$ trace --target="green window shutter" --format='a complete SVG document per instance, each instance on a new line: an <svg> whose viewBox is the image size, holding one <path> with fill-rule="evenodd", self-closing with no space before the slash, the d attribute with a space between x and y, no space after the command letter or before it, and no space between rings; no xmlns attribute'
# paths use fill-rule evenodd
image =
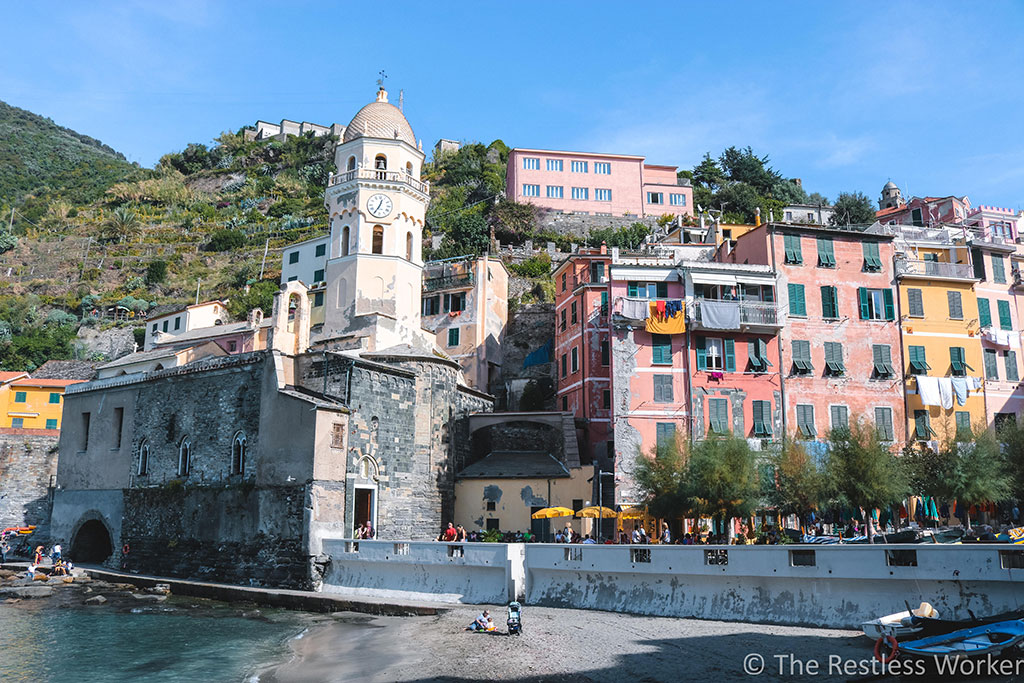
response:
<svg viewBox="0 0 1024 683"><path fill-rule="evenodd" d="M667 298L667 282L657 282L656 285L656 294L657 298Z"/></svg>
<svg viewBox="0 0 1024 683"><path fill-rule="evenodd" d="M789 310L791 315L802 317L806 316L806 305L804 295L804 286L801 284L793 284L788 284L789 300Z"/></svg>
<svg viewBox="0 0 1024 683"><path fill-rule="evenodd" d="M724 339L724 370L728 372L735 372L736 367L735 356L734 339Z"/></svg>
<svg viewBox="0 0 1024 683"><path fill-rule="evenodd" d="M821 286L822 314L823 318L838 318L837 291L836 287L832 286Z"/></svg>
<svg viewBox="0 0 1024 683"><path fill-rule="evenodd" d="M970 419L970 413L967 411L956 411L955 414L956 436L958 440L964 439L965 440L969 439L972 435L972 431Z"/></svg>
<svg viewBox="0 0 1024 683"><path fill-rule="evenodd" d="M809 438L816 436L816 429L814 423L814 409L813 405L804 405L802 404L797 406L797 418L798 428L802 436Z"/></svg>
<svg viewBox="0 0 1024 683"><path fill-rule="evenodd" d="M873 353L873 368L875 373L880 377L891 377L895 372L892 366L891 355L891 351L889 345L873 345L872 349Z"/></svg>
<svg viewBox="0 0 1024 683"><path fill-rule="evenodd" d="M991 256L993 276L993 281L996 283L1006 283L1004 259L1001 255L992 254Z"/></svg>
<svg viewBox="0 0 1024 683"><path fill-rule="evenodd" d="M948 290L947 293L949 316L952 319L962 320L963 318L961 295L959 291Z"/></svg>
<svg viewBox="0 0 1024 683"><path fill-rule="evenodd" d="M881 270L882 266L879 253L879 248L877 243L869 242L863 242L864 266L864 270L877 272Z"/></svg>
<svg viewBox="0 0 1024 683"><path fill-rule="evenodd" d="M989 299L984 298L978 298L979 320L980 327L989 327L992 323L990 305Z"/></svg>
<svg viewBox="0 0 1024 683"><path fill-rule="evenodd" d="M868 289L864 287L858 288L858 293L860 313L860 319L866 320L871 318L870 310Z"/></svg>
<svg viewBox="0 0 1024 683"><path fill-rule="evenodd" d="M752 410L754 426L754 435L762 437L772 437L771 420L771 405L770 401L759 401L753 401L753 410Z"/></svg>
<svg viewBox="0 0 1024 683"><path fill-rule="evenodd" d="M963 347L950 347L950 358L952 375L957 376L962 376L966 375L965 350Z"/></svg>
<svg viewBox="0 0 1024 683"><path fill-rule="evenodd" d="M818 258L819 266L828 267L835 267L835 262L833 244L832 240L828 238L818 238L817 242Z"/></svg>
<svg viewBox="0 0 1024 683"><path fill-rule="evenodd" d="M915 437L919 440L928 440L933 433L929 424L929 418L927 410L915 410Z"/></svg>
<svg viewBox="0 0 1024 683"><path fill-rule="evenodd" d="M1005 300L997 300L997 306L1000 324L1000 329L1005 330L1012 330L1012 322L1009 302Z"/></svg>
<svg viewBox="0 0 1024 683"><path fill-rule="evenodd" d="M652 341L653 346L652 353L652 363L669 365L672 364L672 359L671 338L669 335L657 334L652 334Z"/></svg>
<svg viewBox="0 0 1024 683"><path fill-rule="evenodd" d="M697 336L696 339L696 345L697 367L698 370L706 370L707 364L706 341L705 337Z"/></svg>
<svg viewBox="0 0 1024 683"><path fill-rule="evenodd" d="M654 401L658 403L671 403L674 399L672 381L672 375L654 375Z"/></svg>
<svg viewBox="0 0 1024 683"><path fill-rule="evenodd" d="M756 339L756 345L758 350L758 354L763 364L766 368L772 366L772 362L768 359L767 342L762 339Z"/></svg>
<svg viewBox="0 0 1024 683"><path fill-rule="evenodd" d="M1005 351L1005 362L1006 380L1012 382L1019 382L1019 376L1016 359L1016 353L1013 351Z"/></svg>
<svg viewBox="0 0 1024 683"><path fill-rule="evenodd" d="M907 290L908 296L908 301L909 315L912 317L924 317L923 298L921 289L912 288Z"/></svg>
<svg viewBox="0 0 1024 683"><path fill-rule="evenodd" d="M973 267L974 277L982 281L986 280L986 276L984 264L983 253L980 249L972 248L970 251L970 255Z"/></svg>
<svg viewBox="0 0 1024 683"><path fill-rule="evenodd" d="M638 297L638 292L637 283L632 281L628 282L628 297Z"/></svg>
<svg viewBox="0 0 1024 683"><path fill-rule="evenodd" d="M924 346L909 346L910 370L911 374L926 374L929 367L926 358Z"/></svg>
<svg viewBox="0 0 1024 683"><path fill-rule="evenodd" d="M879 407L875 409L875 419L876 427L880 439L884 441L890 441L894 440L891 413L891 408Z"/></svg>
<svg viewBox="0 0 1024 683"><path fill-rule="evenodd" d="M793 264L802 264L802 253L799 235L784 235L785 258L785 262Z"/></svg>
<svg viewBox="0 0 1024 683"><path fill-rule="evenodd" d="M805 373L814 371L810 356L810 342L806 340L795 340L792 345L793 357L793 363L798 373Z"/></svg>
<svg viewBox="0 0 1024 683"><path fill-rule="evenodd" d="M727 399L722 399L710 398L708 401L708 407L710 432L717 434L724 434L728 432L728 403Z"/></svg>
<svg viewBox="0 0 1024 683"><path fill-rule="evenodd" d="M845 429L849 427L848 418L848 410L847 406L841 405L830 405L831 428L834 430L837 429Z"/></svg>
<svg viewBox="0 0 1024 683"><path fill-rule="evenodd" d="M892 321L895 319L895 314L893 293L891 289L883 289L884 314L885 320Z"/></svg>
<svg viewBox="0 0 1024 683"><path fill-rule="evenodd" d="M667 449L672 446L675 438L675 423L656 423L656 447L659 456Z"/></svg>
<svg viewBox="0 0 1024 683"><path fill-rule="evenodd" d="M764 368L759 355L757 346L754 341L747 342L749 364L754 371L759 371Z"/></svg>
<svg viewBox="0 0 1024 683"><path fill-rule="evenodd" d="M842 375L845 370L843 361L842 344L835 342L824 342L826 368L831 375Z"/></svg>
<svg viewBox="0 0 1024 683"><path fill-rule="evenodd" d="M985 377L989 379L999 380L996 350L991 349L984 349L984 355Z"/></svg>

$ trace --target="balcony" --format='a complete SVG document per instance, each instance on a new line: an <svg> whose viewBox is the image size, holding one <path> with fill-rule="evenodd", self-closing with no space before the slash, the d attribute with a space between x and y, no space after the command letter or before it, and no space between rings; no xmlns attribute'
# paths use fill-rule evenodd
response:
<svg viewBox="0 0 1024 683"><path fill-rule="evenodd" d="M742 301L699 299L693 299L687 302L688 318L692 327L696 327L708 330L741 330L751 328L779 328L785 324L785 316L778 303L758 301Z"/></svg>
<svg viewBox="0 0 1024 683"><path fill-rule="evenodd" d="M964 264L908 259L898 259L896 263L896 273L898 277L911 278L961 280L971 281L975 280L972 265Z"/></svg>
<svg viewBox="0 0 1024 683"><path fill-rule="evenodd" d="M585 285L599 285L606 284L609 280L607 274L603 273L594 273L589 270L584 270L574 275L572 279L572 287L574 290L579 287Z"/></svg>
<svg viewBox="0 0 1024 683"><path fill-rule="evenodd" d="M975 234L970 241L972 246L978 247L989 250L996 250L1011 253L1016 251L1017 245L1012 238L987 232L980 234Z"/></svg>
<svg viewBox="0 0 1024 683"><path fill-rule="evenodd" d="M339 173L330 178L329 186L339 185L356 180L366 180L407 184L422 194L429 194L429 183L421 181L402 171L388 171L363 168Z"/></svg>
<svg viewBox="0 0 1024 683"><path fill-rule="evenodd" d="M474 275L471 271L467 273L453 274L444 276L427 278L423 280L423 292L431 292L441 290L465 288L472 288L475 283Z"/></svg>

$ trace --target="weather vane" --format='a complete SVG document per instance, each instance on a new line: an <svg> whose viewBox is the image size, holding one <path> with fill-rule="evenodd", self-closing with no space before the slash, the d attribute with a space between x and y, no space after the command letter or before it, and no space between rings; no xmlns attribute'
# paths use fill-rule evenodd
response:
<svg viewBox="0 0 1024 683"><path fill-rule="evenodd" d="M386 74L384 70L379 71L379 73L380 78L377 81L378 86L382 89L384 86L384 81L386 78Z"/></svg>

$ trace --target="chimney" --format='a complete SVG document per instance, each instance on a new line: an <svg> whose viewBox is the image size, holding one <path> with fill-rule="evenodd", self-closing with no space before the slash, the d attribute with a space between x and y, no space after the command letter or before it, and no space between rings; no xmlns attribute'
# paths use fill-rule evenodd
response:
<svg viewBox="0 0 1024 683"><path fill-rule="evenodd" d="M761 224L760 207L755 207L755 226L760 226Z"/></svg>
<svg viewBox="0 0 1024 683"><path fill-rule="evenodd" d="M602 241L600 248L600 254L604 255L607 254L607 245L606 241Z"/></svg>

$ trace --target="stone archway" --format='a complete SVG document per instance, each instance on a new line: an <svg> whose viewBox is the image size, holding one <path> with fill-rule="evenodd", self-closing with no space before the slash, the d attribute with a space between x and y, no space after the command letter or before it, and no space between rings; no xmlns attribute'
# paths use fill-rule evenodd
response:
<svg viewBox="0 0 1024 683"><path fill-rule="evenodd" d="M110 532L101 520L93 518L82 523L73 536L69 556L74 562L83 563L100 564L107 560L113 553L113 543Z"/></svg>

